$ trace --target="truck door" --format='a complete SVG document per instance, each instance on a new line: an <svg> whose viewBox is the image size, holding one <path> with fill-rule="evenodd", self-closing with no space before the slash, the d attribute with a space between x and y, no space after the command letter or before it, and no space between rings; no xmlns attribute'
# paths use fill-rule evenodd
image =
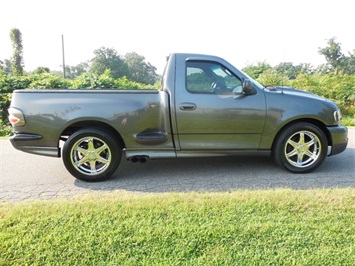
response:
<svg viewBox="0 0 355 266"><path fill-rule="evenodd" d="M264 94L262 90L256 90L253 95L244 95L242 92L242 84L243 80L224 66L217 62L209 61L193 61L185 62L185 78L180 80L185 80L184 85L182 81L176 83L175 107L180 146L180 150L211 150L228 149L232 150L241 149L258 149L265 122L266 107Z"/></svg>

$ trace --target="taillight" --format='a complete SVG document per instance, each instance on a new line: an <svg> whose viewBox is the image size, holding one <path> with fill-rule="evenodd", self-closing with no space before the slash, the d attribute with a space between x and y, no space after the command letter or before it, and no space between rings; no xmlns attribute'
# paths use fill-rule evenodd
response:
<svg viewBox="0 0 355 266"><path fill-rule="evenodd" d="M8 110L9 116L8 118L13 127L16 126L25 126L25 120L22 111L16 108L12 107L11 106Z"/></svg>

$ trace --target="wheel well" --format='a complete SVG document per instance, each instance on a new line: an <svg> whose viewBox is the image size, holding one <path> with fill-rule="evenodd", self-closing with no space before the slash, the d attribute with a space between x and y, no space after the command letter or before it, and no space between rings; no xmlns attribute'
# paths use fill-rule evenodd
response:
<svg viewBox="0 0 355 266"><path fill-rule="evenodd" d="M83 128L94 128L104 130L110 132L119 142L122 148L125 148L125 144L122 137L113 127L108 124L102 122L96 121L82 121L73 124L69 126L65 129L63 131L60 139L65 141L67 138L75 132Z"/></svg>
<svg viewBox="0 0 355 266"><path fill-rule="evenodd" d="M325 135L327 139L328 145L332 146L332 139L330 133L327 129L325 125L326 124L324 124L318 120L312 119L298 119L300 120L295 120L283 126L278 132L273 141L272 150L274 150L274 147L279 136L286 128L297 123L304 122L306 122L314 125L321 129Z"/></svg>

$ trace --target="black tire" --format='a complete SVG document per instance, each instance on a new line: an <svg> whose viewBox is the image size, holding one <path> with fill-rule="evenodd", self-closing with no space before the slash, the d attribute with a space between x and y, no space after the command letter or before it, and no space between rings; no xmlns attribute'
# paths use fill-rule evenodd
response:
<svg viewBox="0 0 355 266"><path fill-rule="evenodd" d="M62 158L63 156L63 162L67 170L76 178L84 181L93 182L102 181L108 179L117 169L120 163L122 155L122 150L119 144L113 135L100 129L92 128L81 129L70 136L64 144Z"/></svg>
<svg viewBox="0 0 355 266"><path fill-rule="evenodd" d="M277 139L274 148L273 153L275 161L281 166L294 173L305 173L313 171L321 165L325 159L327 154L328 142L324 132L316 126L312 124L304 122L300 122L292 125L283 130Z"/></svg>

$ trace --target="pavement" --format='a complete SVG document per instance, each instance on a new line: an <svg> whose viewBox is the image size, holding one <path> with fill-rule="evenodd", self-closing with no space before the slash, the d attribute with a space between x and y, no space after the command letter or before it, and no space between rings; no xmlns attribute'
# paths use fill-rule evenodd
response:
<svg viewBox="0 0 355 266"><path fill-rule="evenodd" d="M60 158L54 158L28 154L14 149L8 139L4 138L0 139L0 201L7 201L14 202L26 200L40 200L72 197L79 194L115 192L120 194L135 193L197 192L228 192L236 190L253 189L251 190L284 188L295 189L340 188L355 188L355 128L349 128L349 146L343 153L326 158L324 164L314 172L306 174L292 174L279 167L268 157L234 157L169 159L151 160L144 164L134 164L124 160L112 178L104 182L88 183L76 179L67 172Z"/></svg>

